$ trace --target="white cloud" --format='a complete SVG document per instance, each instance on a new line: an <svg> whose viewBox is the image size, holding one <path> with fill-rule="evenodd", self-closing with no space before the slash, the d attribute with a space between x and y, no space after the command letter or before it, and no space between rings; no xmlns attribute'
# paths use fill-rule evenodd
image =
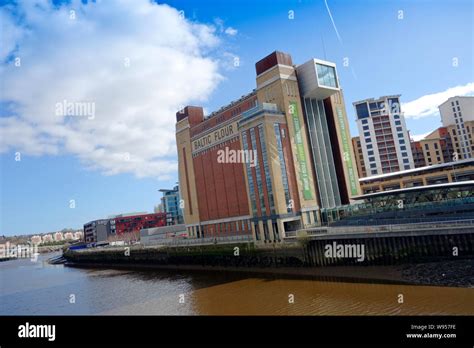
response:
<svg viewBox="0 0 474 348"><path fill-rule="evenodd" d="M139 177L167 178L176 172L175 113L183 105L205 101L222 78L218 71L219 60L214 56L221 42L214 26L194 23L181 18L178 11L166 5L159 5L146 0L124 1L108 1L84 4L79 0L74 0L71 4L54 7L49 2L24 0L13 10L18 14L13 17L10 5L0 9L0 18L4 31L0 53L0 78L4 86L0 102L2 106L0 122L0 152L15 151L33 155L58 154L72 154L78 157L85 166L107 174L132 173ZM55 104L64 102L87 102L95 106L95 117L65 117L55 115ZM21 66L16 68L11 57L21 57ZM71 10L75 10L75 19L71 19Z"/></svg>
<svg viewBox="0 0 474 348"><path fill-rule="evenodd" d="M224 20L218 17L216 18L214 18L214 24L216 28L220 33L224 33L230 36L234 36L237 35L238 31L238 30L232 27L225 27L225 23Z"/></svg>
<svg viewBox="0 0 474 348"><path fill-rule="evenodd" d="M231 28L233 27L229 27L225 29L225 33L231 36L235 36L238 32L237 29Z"/></svg>
<svg viewBox="0 0 474 348"><path fill-rule="evenodd" d="M402 103L402 110L404 113L405 118L419 119L420 118L435 116L439 116L438 106L445 102L449 98L455 96L461 96L474 95L474 82L465 85L453 87L441 92L425 95L412 101L406 103Z"/></svg>

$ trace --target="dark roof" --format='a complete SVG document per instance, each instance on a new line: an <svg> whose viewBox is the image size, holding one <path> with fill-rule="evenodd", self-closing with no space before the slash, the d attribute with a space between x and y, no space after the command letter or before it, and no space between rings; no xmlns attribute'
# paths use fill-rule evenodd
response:
<svg viewBox="0 0 474 348"><path fill-rule="evenodd" d="M470 180L468 181L463 181L448 183L428 185L412 187L399 189L382 191L378 192L356 196L351 197L356 200L384 196L396 195L402 193L413 192L431 190L435 189L456 187L469 186L474 186L474 180Z"/></svg>
<svg viewBox="0 0 474 348"><path fill-rule="evenodd" d="M418 174L422 172L426 172L439 170L439 169L458 166L468 164L474 165L474 157L469 159L460 160L453 162L449 162L440 164L436 164L417 168L400 171L372 176L361 178L359 180L360 183L367 183L371 181L375 181L379 179L384 179L399 176L403 176L409 174Z"/></svg>

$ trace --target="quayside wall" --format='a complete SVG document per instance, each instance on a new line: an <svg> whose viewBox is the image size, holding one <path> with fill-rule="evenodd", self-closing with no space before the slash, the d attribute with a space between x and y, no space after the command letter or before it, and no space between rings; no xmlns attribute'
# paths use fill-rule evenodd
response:
<svg viewBox="0 0 474 348"><path fill-rule="evenodd" d="M87 263L102 264L130 264L179 265L221 266L236 267L301 267L305 264L303 249L298 246L257 249L251 244L236 244L195 246L189 247L185 246L171 247L133 247L109 248L74 251L69 250L64 253L64 257L70 262L77 264Z"/></svg>
<svg viewBox="0 0 474 348"><path fill-rule="evenodd" d="M388 265L406 263L414 263L445 260L455 260L474 257L474 232L465 233L425 234L381 234L371 235L363 234L318 236L313 238L304 238L287 243L267 245L263 247L255 247L252 243L188 246L145 247L139 245L128 247L103 248L80 250L68 250L64 252L65 259L71 264L134 264L176 266L185 265L202 266L275 268L280 267L290 268L327 266L338 265ZM326 253L327 245L335 245L341 245L364 246L363 260L354 255L328 257Z"/></svg>

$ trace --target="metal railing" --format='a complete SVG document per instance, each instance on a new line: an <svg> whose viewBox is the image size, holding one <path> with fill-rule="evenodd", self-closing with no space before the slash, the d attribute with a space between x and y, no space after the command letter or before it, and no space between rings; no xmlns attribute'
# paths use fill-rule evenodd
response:
<svg viewBox="0 0 474 348"><path fill-rule="evenodd" d="M221 244L244 243L253 242L253 238L252 235L237 235L239 236L219 237L193 238L184 239L172 238L167 238L148 241L145 245L151 245L156 246L160 245L167 246L191 246L206 245Z"/></svg>
<svg viewBox="0 0 474 348"><path fill-rule="evenodd" d="M444 207L457 207L461 205L474 203L474 197L470 196L466 197L460 197L439 201L435 201L411 203L404 203L403 209L393 209L399 204L397 199L394 199L391 203L384 206L376 206L372 204L364 203L359 203L351 205L347 205L342 209L321 209L328 214L336 210L342 210L345 214L344 218L348 218L383 213L400 212L418 210L416 209L422 210L429 208L434 209Z"/></svg>
<svg viewBox="0 0 474 348"><path fill-rule="evenodd" d="M305 232L309 235L326 234L338 234L361 233L369 233L392 232L415 231L438 230L453 228L474 228L474 219L465 219L463 220L454 220L442 222L424 222L420 223L398 224L383 225L361 226L320 227L314 228L299 231ZM287 238L296 237L298 231L294 231L285 234Z"/></svg>

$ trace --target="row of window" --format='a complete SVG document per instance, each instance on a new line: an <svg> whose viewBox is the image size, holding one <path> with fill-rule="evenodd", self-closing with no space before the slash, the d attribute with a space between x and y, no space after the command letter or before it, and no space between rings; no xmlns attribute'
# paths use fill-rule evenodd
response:
<svg viewBox="0 0 474 348"><path fill-rule="evenodd" d="M246 163L246 169L247 175L251 202L253 215L257 215L256 198L255 191L255 187L253 179L252 172L250 165L250 163ZM243 147L245 151L249 151L247 135L247 132L242 132L242 135Z"/></svg>
<svg viewBox="0 0 474 348"><path fill-rule="evenodd" d="M263 166L261 167L258 160L256 161L254 169L255 169L255 180L253 174L250 163L246 163L246 169L250 194L250 198L252 203L252 211L254 216L258 213L256 202L258 199L262 215L266 215L266 208L262 177L262 169L265 180L265 185L267 189L269 209L270 214L275 214L275 207L273 189L268 161L267 149L263 125L261 123L257 128L259 139L260 150L262 157ZM257 141L255 128L250 128L250 141L252 150L257 150ZM242 132L243 149L249 151L247 132ZM284 166L285 176L286 177L286 167L283 160L282 166ZM286 180L286 185L288 186L287 178ZM281 144L281 138L280 140L280 146Z"/></svg>
<svg viewBox="0 0 474 348"><path fill-rule="evenodd" d="M268 199L270 207L270 213L275 215L275 209L273 192L272 188L271 177L268 162L267 152L265 139L263 126L261 123L258 127L259 136L261 152L262 152L264 175L265 175L267 191L268 195Z"/></svg>
<svg viewBox="0 0 474 348"><path fill-rule="evenodd" d="M213 237L221 237L234 235L245 234L251 232L251 224L250 220L238 220L240 221L226 222L218 223L210 225L198 226L188 227L190 235L194 235L198 238Z"/></svg>
<svg viewBox="0 0 474 348"><path fill-rule="evenodd" d="M280 138L284 137L284 132L281 132L279 123L275 123L274 126L275 137L276 137L277 148L280 164L282 179L282 183L284 191L285 196L285 200L287 208L287 212L291 212L292 210L290 202L291 199L289 191L289 186L285 159L283 154L282 139Z"/></svg>

